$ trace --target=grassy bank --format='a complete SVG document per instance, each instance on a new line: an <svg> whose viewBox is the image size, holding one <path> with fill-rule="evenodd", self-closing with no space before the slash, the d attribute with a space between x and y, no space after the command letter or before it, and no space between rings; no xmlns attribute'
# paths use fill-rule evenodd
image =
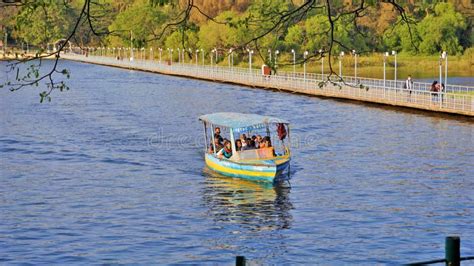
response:
<svg viewBox="0 0 474 266"><path fill-rule="evenodd" d="M405 79L409 74L415 79L429 78L439 76L439 56L404 55L402 54L397 56L397 73L398 79ZM358 57L357 71L357 75L361 77L378 78L383 78L383 56L380 54L374 54L367 56L362 56ZM474 55L468 56L450 56L448 59L448 75L459 77L474 77ZM343 75L354 76L354 57L350 55L346 55L342 61L342 71ZM293 71L292 60L289 55L278 56L278 61L279 69L290 72ZM310 59L306 66L308 73L321 73L321 60ZM394 79L394 56L389 56L387 60L386 69L386 75L387 79ZM337 59L332 61L333 70L339 74L339 63ZM324 70L327 74L329 70L329 65L326 58L324 65ZM257 58L254 61L255 66L260 66L263 62ZM296 71L302 72L303 68L302 64L296 65ZM248 66L247 62L243 61L238 64L243 67ZM224 60L221 64L226 65L228 61ZM444 76L444 60L443 62L443 78Z"/></svg>

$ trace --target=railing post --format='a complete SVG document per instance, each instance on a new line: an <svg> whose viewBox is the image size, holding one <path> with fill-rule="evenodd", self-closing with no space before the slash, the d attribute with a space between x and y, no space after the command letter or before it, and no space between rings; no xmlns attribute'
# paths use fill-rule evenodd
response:
<svg viewBox="0 0 474 266"><path fill-rule="evenodd" d="M446 236L445 247L445 253L446 265L449 266L460 266L460 238L457 236L448 236L447 238Z"/></svg>
<svg viewBox="0 0 474 266"><path fill-rule="evenodd" d="M245 266L246 264L246 260L244 256L237 256L236 259L236 266Z"/></svg>

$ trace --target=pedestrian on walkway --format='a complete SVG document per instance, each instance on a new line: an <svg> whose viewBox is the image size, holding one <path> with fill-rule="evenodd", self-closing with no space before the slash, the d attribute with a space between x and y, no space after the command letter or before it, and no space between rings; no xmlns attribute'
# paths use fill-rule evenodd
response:
<svg viewBox="0 0 474 266"><path fill-rule="evenodd" d="M405 80L404 88L407 92L408 96L408 101L411 101L411 96L413 88L413 82L411 76L412 75L408 75L408 77L406 81Z"/></svg>

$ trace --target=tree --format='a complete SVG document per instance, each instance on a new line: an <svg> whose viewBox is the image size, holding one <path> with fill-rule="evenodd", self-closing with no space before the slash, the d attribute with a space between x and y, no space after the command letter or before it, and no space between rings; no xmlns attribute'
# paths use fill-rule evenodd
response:
<svg viewBox="0 0 474 266"><path fill-rule="evenodd" d="M15 28L14 35L25 42L45 48L48 43L53 43L62 38L70 32L72 23L69 18L74 16L73 10L70 5L56 1L35 1L27 8L22 8L14 19Z"/></svg>

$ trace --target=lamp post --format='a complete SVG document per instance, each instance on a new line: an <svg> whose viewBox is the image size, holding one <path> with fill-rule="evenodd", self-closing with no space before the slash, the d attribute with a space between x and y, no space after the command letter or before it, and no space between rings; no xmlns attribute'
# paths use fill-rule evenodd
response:
<svg viewBox="0 0 474 266"><path fill-rule="evenodd" d="M397 52L394 50L392 50L392 54L394 57L394 79L395 83L394 86L396 89L397 79Z"/></svg>
<svg viewBox="0 0 474 266"><path fill-rule="evenodd" d="M181 62L180 48L177 48L178 56L178 64L182 63Z"/></svg>
<svg viewBox="0 0 474 266"><path fill-rule="evenodd" d="M269 62L271 65L272 61L272 50L270 49L268 49L269 57Z"/></svg>
<svg viewBox="0 0 474 266"><path fill-rule="evenodd" d="M383 81L384 97L385 99L386 91L386 62L389 55L388 51L387 53L386 51L383 57Z"/></svg>
<svg viewBox="0 0 474 266"><path fill-rule="evenodd" d="M321 58L321 80L324 80L324 56L323 51L321 48L319 51Z"/></svg>
<svg viewBox="0 0 474 266"><path fill-rule="evenodd" d="M216 49L214 49L212 50L211 51L210 55L211 63L211 67L213 67L213 57L214 51Z"/></svg>
<svg viewBox="0 0 474 266"><path fill-rule="evenodd" d="M304 81L306 81L306 60L308 53L308 51L305 51L303 55L304 55L304 65L303 63L304 69Z"/></svg>
<svg viewBox="0 0 474 266"><path fill-rule="evenodd" d="M144 47L142 47L141 51L142 49L142 60L145 60L146 58L146 51Z"/></svg>
<svg viewBox="0 0 474 266"><path fill-rule="evenodd" d="M150 51L150 55L152 63L154 60L154 56L153 49L151 46Z"/></svg>
<svg viewBox="0 0 474 266"><path fill-rule="evenodd" d="M249 73L252 74L252 55L254 52L253 50L247 49L247 51L249 54Z"/></svg>
<svg viewBox="0 0 474 266"><path fill-rule="evenodd" d="M202 64L204 67L205 63L205 54L203 49L200 49L202 56Z"/></svg>
<svg viewBox="0 0 474 266"><path fill-rule="evenodd" d="M441 55L442 58L445 59L445 74L444 85L445 85L444 87L446 92L447 87L448 75L448 56L446 51L443 51Z"/></svg>
<svg viewBox="0 0 474 266"><path fill-rule="evenodd" d="M215 63L217 67L218 57L218 49L216 48L214 48L215 56Z"/></svg>
<svg viewBox="0 0 474 266"><path fill-rule="evenodd" d="M134 32L130 31L130 61L133 61L134 60L133 51L134 47L133 49L133 33Z"/></svg>
<svg viewBox="0 0 474 266"><path fill-rule="evenodd" d="M357 56L358 56L355 50L352 50L352 53L354 57L354 80L355 78L354 82L356 85L357 81Z"/></svg>
<svg viewBox="0 0 474 266"><path fill-rule="evenodd" d="M159 62L161 65L162 61L162 49L160 46L159 51Z"/></svg>
<svg viewBox="0 0 474 266"><path fill-rule="evenodd" d="M198 65L198 57L199 49L196 49L195 52L196 53L195 56L195 62L197 63L195 63L197 67Z"/></svg>
<svg viewBox="0 0 474 266"><path fill-rule="evenodd" d="M275 72L276 70L278 65L277 64L277 57L279 53L279 50L276 50L275 53Z"/></svg>
<svg viewBox="0 0 474 266"><path fill-rule="evenodd" d="M190 64L192 64L192 49L190 48L188 48L190 60Z"/></svg>
<svg viewBox="0 0 474 266"><path fill-rule="evenodd" d="M228 65L230 69L233 65L233 50L231 47L229 50L228 61ZM231 60L231 55L232 57L232 63Z"/></svg>
<svg viewBox="0 0 474 266"><path fill-rule="evenodd" d="M341 51L339 58L339 75L342 80L342 58L343 58L345 54L344 51Z"/></svg>
<svg viewBox="0 0 474 266"><path fill-rule="evenodd" d="M291 51L293 55L293 77L297 76L296 75L296 58L295 51L293 48Z"/></svg>

